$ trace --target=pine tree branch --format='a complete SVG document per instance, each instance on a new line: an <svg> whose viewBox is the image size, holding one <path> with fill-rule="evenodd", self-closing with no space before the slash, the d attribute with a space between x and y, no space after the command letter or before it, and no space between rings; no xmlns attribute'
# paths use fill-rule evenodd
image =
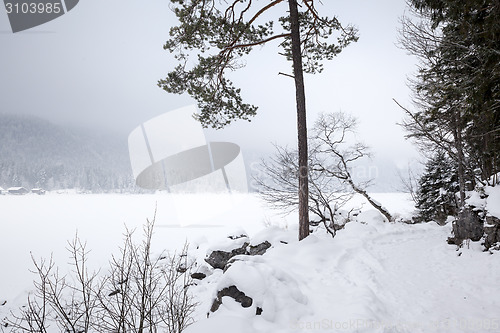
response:
<svg viewBox="0 0 500 333"><path fill-rule="evenodd" d="M248 23L250 25L263 13L265 12L272 7L284 1L285 0L276 0L274 1L273 1L261 9L252 17Z"/></svg>
<svg viewBox="0 0 500 333"><path fill-rule="evenodd" d="M234 45L224 48L220 53L220 54L224 54L229 51L231 51L238 48L252 47L254 46L266 44L266 43L276 39L281 38L289 37L291 35L288 33L284 34L282 34L273 36L263 40L251 43Z"/></svg>

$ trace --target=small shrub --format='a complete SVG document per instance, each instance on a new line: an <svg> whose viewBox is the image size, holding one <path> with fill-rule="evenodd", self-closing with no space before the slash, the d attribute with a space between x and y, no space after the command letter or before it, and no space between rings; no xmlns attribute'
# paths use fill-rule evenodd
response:
<svg viewBox="0 0 500 333"><path fill-rule="evenodd" d="M151 242L155 220L146 222L143 228L144 236L141 243L137 244L132 241L133 232L128 230L118 256L112 256L107 273L89 272L87 268L88 251L86 245L76 236L68 245L73 268L70 274L61 275L51 256L50 260L42 259L38 261L33 258L37 279L34 283L34 291L29 294L26 305L15 311L2 322L1 332L68 332L75 333L98 332L165 332L180 333L193 321L191 316L196 305L188 288L192 284L191 269L194 261L190 261L187 254L187 243L179 254L164 253L154 258L151 252Z"/></svg>

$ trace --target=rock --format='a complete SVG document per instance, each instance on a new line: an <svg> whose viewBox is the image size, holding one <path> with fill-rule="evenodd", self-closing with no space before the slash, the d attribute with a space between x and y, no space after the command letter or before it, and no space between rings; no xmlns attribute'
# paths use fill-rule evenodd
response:
<svg viewBox="0 0 500 333"><path fill-rule="evenodd" d="M485 220L484 229L486 236L484 245L486 249L488 249L492 247L496 244L500 244L500 219L496 217L492 216L486 216Z"/></svg>
<svg viewBox="0 0 500 333"><path fill-rule="evenodd" d="M234 258L230 258L227 263L223 270L223 274L224 273L230 268L233 263L239 260L239 259L232 257Z"/></svg>
<svg viewBox="0 0 500 333"><path fill-rule="evenodd" d="M465 207L459 214L458 218L453 224L453 232L455 240L455 243L459 242L460 244L464 239L469 239L473 241L478 241L482 238L484 233L483 220L480 216L480 211L475 210L474 207Z"/></svg>
<svg viewBox="0 0 500 333"><path fill-rule="evenodd" d="M234 286L227 287L217 292L217 296L212 305L210 311L213 312L217 311L222 303L222 297L227 296L232 297L236 302L240 303L242 307L246 308L251 306L253 302L252 298L245 295L245 293L241 292L237 287L233 285Z"/></svg>
<svg viewBox="0 0 500 333"><path fill-rule="evenodd" d="M447 239L447 243L450 245L455 245L460 246L462 242L462 240L459 240L455 237L448 237Z"/></svg>
<svg viewBox="0 0 500 333"><path fill-rule="evenodd" d="M205 261L214 268L219 269L225 269L224 268L229 260L233 255L232 252L219 251L217 250L218 251L213 251Z"/></svg>
<svg viewBox="0 0 500 333"><path fill-rule="evenodd" d="M205 274L201 272L196 272L191 274L191 278L199 280L204 280L202 279L206 278L206 274Z"/></svg>
<svg viewBox="0 0 500 333"><path fill-rule="evenodd" d="M241 235L229 235L228 238L232 240L240 239L241 238L248 237L248 236L244 234L239 234Z"/></svg>
<svg viewBox="0 0 500 333"><path fill-rule="evenodd" d="M249 245L247 251L248 255L263 255L267 250L267 249L271 247L271 243L267 242L269 241L265 241L255 246Z"/></svg>
<svg viewBox="0 0 500 333"><path fill-rule="evenodd" d="M256 315L261 315L263 311L263 309L259 307L256 307Z"/></svg>
<svg viewBox="0 0 500 333"><path fill-rule="evenodd" d="M254 246L250 245L246 241L241 247L234 249L230 252L218 250L212 251L209 256L209 257L204 260L214 268L224 269L224 272L233 261L231 260L234 256L241 255L248 255L252 256L257 255L263 255L271 246L271 242L266 241Z"/></svg>
<svg viewBox="0 0 500 333"><path fill-rule="evenodd" d="M234 256L242 254L246 254L246 248L250 244L246 242L239 248L233 249L231 252L221 251L220 250L212 251L209 256L205 261L214 268L222 269L226 266L228 261Z"/></svg>

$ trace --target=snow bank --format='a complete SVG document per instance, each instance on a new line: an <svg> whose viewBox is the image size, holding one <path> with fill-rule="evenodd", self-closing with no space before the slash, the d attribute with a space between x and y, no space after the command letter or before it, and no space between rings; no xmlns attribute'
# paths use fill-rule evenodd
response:
<svg viewBox="0 0 500 333"><path fill-rule="evenodd" d="M496 217L500 219L500 185L496 185L498 186L492 187L489 186L485 188L485 192L488 196L486 200L486 207L487 213L488 215Z"/></svg>
<svg viewBox="0 0 500 333"><path fill-rule="evenodd" d="M491 332L500 331L498 312L500 289L497 279L500 274L500 263L496 255L492 256L473 246L457 252L456 247L445 244L452 226L439 226L433 223L413 225L386 223L377 211L365 211L358 215L357 221L348 223L335 239L323 233L314 234L302 241L277 242L262 256L239 256L223 275L221 270L200 283L194 290L199 295L202 306L198 314L198 321L188 329L187 333L226 332L299 332L316 331L355 332ZM255 300L251 308L243 308L231 298L225 296L219 309L205 318L218 290L233 285ZM273 228L258 233L258 243L266 239L287 239L295 232ZM262 315L256 315L255 307L262 307Z"/></svg>
<svg viewBox="0 0 500 333"><path fill-rule="evenodd" d="M124 224L140 233L145 217L151 218L157 205L157 224L153 239L154 251L180 249L187 239L190 243L190 255L196 256L199 270L208 274L192 289L199 303L195 315L197 322L187 329L186 333L263 332L275 333L292 332L408 332L417 333L440 332L500 332L500 321L498 313L500 306L500 256L482 252L473 245L458 250L445 242L451 231L451 225L439 226L434 223L411 225L382 222L380 215L365 204L356 221L349 223L333 238L321 230L302 241L297 241L296 215L292 214L285 219L266 209L258 197L250 194L231 201L227 211L195 224L184 224L175 211L194 209L197 200L223 200L219 197L186 197L186 206L174 206L168 195L62 195L50 194L45 196L1 196L0 219L3 228L0 237L0 317L26 300L26 290L32 289L30 250L38 257L48 257L52 251L59 266L67 263L66 241L74 236L77 229L81 238L87 240L91 252L89 260L98 266L104 264L122 242ZM273 244L264 255L251 257L239 256L226 272L208 267L204 260L208 251L230 245L227 235L248 234L247 240L254 246L266 240ZM206 318L218 289L234 283L255 300L253 306L245 309L231 298L225 296L219 309ZM385 194L375 197L395 214L407 212L413 209L405 194ZM486 189L489 196L485 203L490 214L499 214L499 189ZM264 311L256 316L257 305ZM352 207L360 207L359 201L351 203ZM264 223L275 227L264 228Z"/></svg>
<svg viewBox="0 0 500 333"><path fill-rule="evenodd" d="M252 310L248 313L255 315L257 307L263 309L262 318L270 322L278 322L289 321L295 318L306 310L307 298L301 290L301 286L294 277L281 267L276 267L275 262L259 256L254 256L240 259L232 264L217 284L215 290L221 290L226 287L235 286L241 291L253 299ZM281 310L288 307L291 311L283 311ZM228 300L224 299L222 305ZM232 312L231 307L228 312ZM217 311L225 311L220 309Z"/></svg>
<svg viewBox="0 0 500 333"><path fill-rule="evenodd" d="M500 218L500 185L495 186L486 186L482 187L478 190L466 192L467 196L466 203L471 206L482 210L486 211L487 216L492 216Z"/></svg>

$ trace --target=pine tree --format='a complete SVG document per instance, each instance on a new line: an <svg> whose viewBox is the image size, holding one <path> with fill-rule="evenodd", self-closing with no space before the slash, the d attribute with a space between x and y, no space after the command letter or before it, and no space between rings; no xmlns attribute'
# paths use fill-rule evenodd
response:
<svg viewBox="0 0 500 333"><path fill-rule="evenodd" d="M458 204L456 194L459 190L457 170L456 164L446 156L444 152L440 151L427 161L425 171L418 181L417 198L416 208L418 209L418 219L424 221L429 221L434 220L440 224L444 224L448 215L456 215L458 211Z"/></svg>
<svg viewBox="0 0 500 333"><path fill-rule="evenodd" d="M227 77L227 73L243 67L244 63L241 59L252 51L255 47L280 40L281 54L292 63L292 74L284 74L294 79L296 92L299 180L299 239L305 238L309 233L308 200L308 166L306 106L303 74L322 72L322 60L330 60L342 51L344 47L357 40L357 30L351 26L343 26L336 17L321 17L316 6L321 1L309 0L277 0L269 1L233 0L229 1L203 0L172 0L171 4L175 14L179 20L179 25L170 29L171 38L164 44L164 49L174 53L179 65L157 84L167 92L181 94L186 92L197 100L201 113L196 116L204 126L222 128L237 118L249 120L256 113L257 107L243 101L240 89L235 87ZM336 36L333 43L327 38Z"/></svg>

